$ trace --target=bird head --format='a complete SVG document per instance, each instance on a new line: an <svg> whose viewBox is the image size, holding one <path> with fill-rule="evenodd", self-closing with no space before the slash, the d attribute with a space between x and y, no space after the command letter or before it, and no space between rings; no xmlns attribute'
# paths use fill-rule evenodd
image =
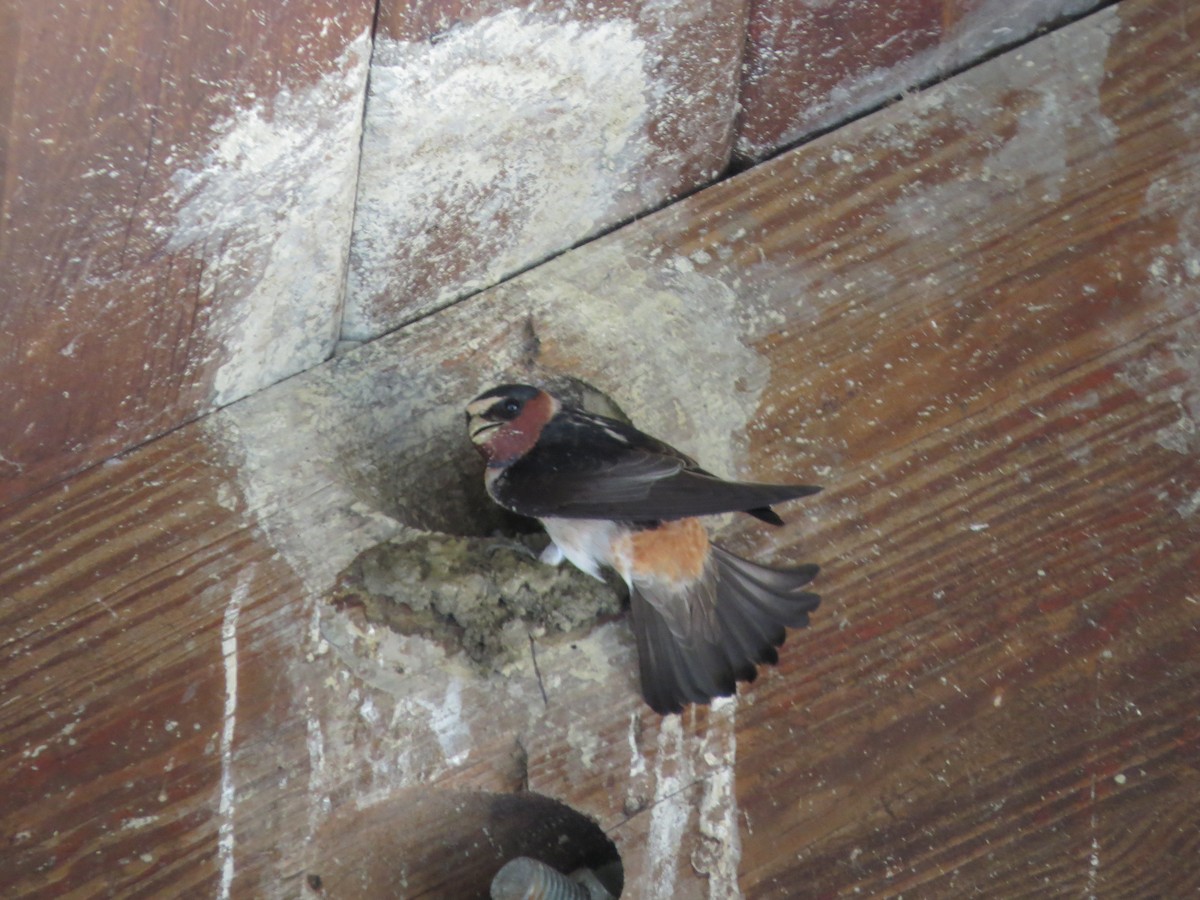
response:
<svg viewBox="0 0 1200 900"><path fill-rule="evenodd" d="M506 466L519 458L533 447L545 426L562 407L557 399L539 388L522 384L505 384L493 388L479 395L467 405L466 414L468 432L473 443L491 466Z"/></svg>

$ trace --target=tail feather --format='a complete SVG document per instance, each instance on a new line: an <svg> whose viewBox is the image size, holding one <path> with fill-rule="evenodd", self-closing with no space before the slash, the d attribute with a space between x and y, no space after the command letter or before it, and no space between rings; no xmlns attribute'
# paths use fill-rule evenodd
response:
<svg viewBox="0 0 1200 900"><path fill-rule="evenodd" d="M722 607L721 596L740 598L759 612L762 623L794 627L806 627L809 623L808 613L818 607L819 595L799 590L814 579L820 568L813 564L786 569L771 569L738 557L714 544L712 550L717 561L718 581L718 609Z"/></svg>
<svg viewBox="0 0 1200 900"><path fill-rule="evenodd" d="M657 712L664 714L681 711L686 703L704 703L715 696L729 696L735 689L735 677L716 644L704 643L687 649L668 627L666 619L635 588L631 598L631 610L637 643L641 689L646 702Z"/></svg>
<svg viewBox="0 0 1200 900"><path fill-rule="evenodd" d="M761 664L777 664L778 658L773 640L774 634L765 634L740 610L735 608L718 614L724 640L728 646L726 657L735 668L735 678L740 681L753 682L757 676L757 666Z"/></svg>
<svg viewBox="0 0 1200 900"><path fill-rule="evenodd" d="M695 583L681 602L690 607L696 604L714 604L716 609L694 610L691 620L706 627L694 627L689 634L675 634L661 610L678 609L682 598L658 584L634 584L631 598L633 626L637 640L641 689L648 704L659 714L679 713L687 703L706 703L716 697L733 695L738 681L754 681L758 665L778 662L777 648L784 642L787 627L806 627L809 615L820 603L818 595L802 590L816 575L819 567L810 565L787 569L774 569L758 565L713 545L713 560L706 577L716 583ZM679 615L671 617L678 631Z"/></svg>

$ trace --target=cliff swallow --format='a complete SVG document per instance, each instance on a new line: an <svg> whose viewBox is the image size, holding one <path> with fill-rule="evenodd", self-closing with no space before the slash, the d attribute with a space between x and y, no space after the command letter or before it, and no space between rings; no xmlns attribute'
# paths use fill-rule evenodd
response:
<svg viewBox="0 0 1200 900"><path fill-rule="evenodd" d="M617 572L629 588L643 697L660 714L680 712L684 706L734 694L737 681L754 681L759 663L774 664L787 627L802 627L819 603L819 596L802 590L819 572L816 564L776 570L745 560L712 543L699 516L741 511L773 525L784 524L770 505L816 493L820 487L726 481L709 473L682 452L619 421L573 408L544 390L524 384L505 384L482 393L466 407L469 436L486 461L485 483L488 493L501 507L539 520L552 540L541 560L556 565L565 559L597 579L603 566Z"/></svg>

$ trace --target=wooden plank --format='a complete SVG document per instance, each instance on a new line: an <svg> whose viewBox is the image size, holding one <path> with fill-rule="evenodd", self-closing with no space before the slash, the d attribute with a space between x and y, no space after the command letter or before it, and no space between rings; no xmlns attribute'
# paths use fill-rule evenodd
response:
<svg viewBox="0 0 1200 900"><path fill-rule="evenodd" d="M1082 14L1100 5L1099 0L929 0L899 4L865 0L836 3L793 3L786 0L762 0L751 5L734 153L743 162L756 162L810 135L846 121L923 84L977 61L998 49L1021 42L1057 20Z"/></svg>
<svg viewBox="0 0 1200 900"><path fill-rule="evenodd" d="M404 1L380 5L367 111L344 326L346 338L372 338L509 276L610 227L717 179L729 162L745 23L745 0L667 4L635 0L599 4L482 0L448 4Z"/></svg>
<svg viewBox="0 0 1200 900"><path fill-rule="evenodd" d="M409 896L436 896L457 848L493 853L476 817L438 842L424 868L370 830L468 790L504 795L528 786L592 817L618 845L632 897L1078 893L1183 896L1197 888L1194 769L1200 472L1196 450L1200 124L1191 101L1200 84L1197 14L1162 0L1129 0L387 337L8 508L0 532L0 631L6 660L0 714L9 882L17 896L155 893L168 885L230 895L294 896L327 874L329 896L347 895L340 872L389 873ZM392 633L330 603L340 571L362 550L411 526L475 535L494 527L460 423L462 402L495 379L570 372L606 388L635 420L726 474L823 480L826 493L785 510L785 529L730 522L721 533L729 547L763 558L821 561L823 605L809 630L791 635L778 666L731 702L660 721L634 695L632 645L621 619L568 635L532 633L531 655L487 676L427 636ZM496 862L469 857L461 868L478 875ZM454 895L480 896L479 878Z"/></svg>
<svg viewBox="0 0 1200 900"><path fill-rule="evenodd" d="M328 357L336 336L352 203L373 4L305 3L193 4L168 10L141 3L6 4L0 130L5 135L0 232L0 403L7 413L0 425L0 504L140 442Z"/></svg>

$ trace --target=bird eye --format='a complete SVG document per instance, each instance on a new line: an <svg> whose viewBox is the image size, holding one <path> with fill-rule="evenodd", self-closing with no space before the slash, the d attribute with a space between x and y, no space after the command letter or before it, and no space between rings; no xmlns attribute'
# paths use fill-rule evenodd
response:
<svg viewBox="0 0 1200 900"><path fill-rule="evenodd" d="M517 399L509 398L504 403L502 409L507 418L513 418L520 412L522 405Z"/></svg>

